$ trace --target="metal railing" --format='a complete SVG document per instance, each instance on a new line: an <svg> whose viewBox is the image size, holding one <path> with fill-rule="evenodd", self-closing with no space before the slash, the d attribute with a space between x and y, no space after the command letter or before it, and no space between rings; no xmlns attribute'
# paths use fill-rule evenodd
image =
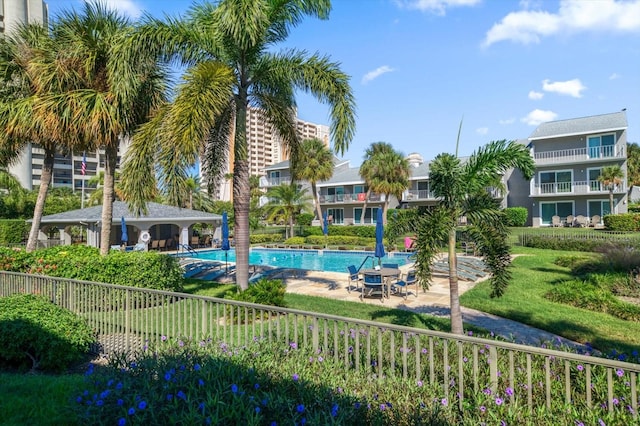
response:
<svg viewBox="0 0 640 426"><path fill-rule="evenodd" d="M541 183L535 184L531 195L556 195L579 194L586 194L590 193L599 194L609 194L609 188L597 181L589 180L591 181L554 182L556 183ZM626 187L625 183L614 185L614 193L622 193L626 192Z"/></svg>
<svg viewBox="0 0 640 426"><path fill-rule="evenodd" d="M599 147L579 148L557 150L536 152L534 158L537 165L548 164L554 164L578 162L593 161L601 161L610 158L624 158L624 146L607 145Z"/></svg>
<svg viewBox="0 0 640 426"><path fill-rule="evenodd" d="M640 365L590 356L473 337L296 310L193 295L0 271L0 298L19 293L39 294L85 318L97 333L105 351L137 349L149 342L157 342L167 338L204 339L213 338L231 345L243 345L262 340L279 343L285 348L293 346L330 356L347 370L363 371L376 378L401 377L440 386L444 397L462 409L464 400L482 392L504 395L506 402L516 400L531 410L552 406L552 402L571 404L577 410L603 407L610 412L615 410L619 401L625 401L636 417L638 408L638 377Z"/></svg>

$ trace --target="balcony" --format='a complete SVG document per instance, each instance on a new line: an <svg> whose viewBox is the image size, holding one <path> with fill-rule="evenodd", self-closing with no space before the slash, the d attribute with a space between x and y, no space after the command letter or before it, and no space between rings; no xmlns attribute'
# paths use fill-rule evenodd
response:
<svg viewBox="0 0 640 426"><path fill-rule="evenodd" d="M320 203L324 203L343 204L364 203L366 199L366 193L348 193L344 194L319 194ZM372 193L369 197L368 202L379 202L385 200L385 196L381 194L376 194Z"/></svg>
<svg viewBox="0 0 640 426"><path fill-rule="evenodd" d="M274 186L278 186L282 184L290 184L291 182L291 178L289 177L266 177L266 186L270 187Z"/></svg>
<svg viewBox="0 0 640 426"><path fill-rule="evenodd" d="M427 190L423 190L411 189L404 192L402 197L402 201L417 201L434 200L436 199L432 191Z"/></svg>
<svg viewBox="0 0 640 426"><path fill-rule="evenodd" d="M594 180L589 181L583 181L563 182L553 183L535 184L531 196L555 196L578 195L586 195L590 194L597 195L609 194L609 189L598 181ZM625 182L614 186L614 193L624 193L627 191Z"/></svg>
<svg viewBox="0 0 640 426"><path fill-rule="evenodd" d="M580 148L557 150L553 151L535 152L534 159L537 166L557 164L576 163L601 162L610 159L624 158L625 154L624 147L615 145L595 147L585 148L587 147Z"/></svg>

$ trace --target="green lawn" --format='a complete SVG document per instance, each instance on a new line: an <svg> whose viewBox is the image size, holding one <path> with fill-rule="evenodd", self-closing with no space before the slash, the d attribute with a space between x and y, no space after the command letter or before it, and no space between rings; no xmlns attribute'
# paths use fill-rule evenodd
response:
<svg viewBox="0 0 640 426"><path fill-rule="evenodd" d="M545 293L561 282L572 278L568 268L558 266L553 263L556 258L567 253L556 251L515 247L513 252L520 255L513 262L513 278L507 291L502 298L489 298L490 287L488 282L482 282L461 296L461 305L518 321L582 343L589 342L597 349L608 352L614 349L628 354L640 348L640 323L622 320L603 313L599 313L552 302L543 297Z"/></svg>

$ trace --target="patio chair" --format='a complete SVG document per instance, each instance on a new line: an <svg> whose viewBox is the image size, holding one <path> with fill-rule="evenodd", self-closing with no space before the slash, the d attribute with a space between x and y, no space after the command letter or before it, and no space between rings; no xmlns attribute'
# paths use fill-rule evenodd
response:
<svg viewBox="0 0 640 426"><path fill-rule="evenodd" d="M568 215L565 222L565 226L569 227L573 227L574 225L574 216L572 215Z"/></svg>
<svg viewBox="0 0 640 426"><path fill-rule="evenodd" d="M469 255L476 256L477 253L476 246L475 242L469 241L463 241L461 244L462 249L465 255Z"/></svg>
<svg viewBox="0 0 640 426"><path fill-rule="evenodd" d="M553 217L552 215L552 223L551 221L552 227L561 227L562 225L561 219L558 215L554 215Z"/></svg>
<svg viewBox="0 0 640 426"><path fill-rule="evenodd" d="M198 236L192 236L190 242L191 249L192 248L199 248L200 246L200 241Z"/></svg>
<svg viewBox="0 0 640 426"><path fill-rule="evenodd" d="M151 242L151 246L150 249L153 250L158 250L159 248L159 240L154 240Z"/></svg>
<svg viewBox="0 0 640 426"><path fill-rule="evenodd" d="M408 271L406 275L404 280L398 280L393 284L392 288L394 288L397 292L399 287L401 295L404 288L404 299L406 299L408 295L408 287L412 285L416 285L415 297L418 297L418 280L416 275L416 271L412 269Z"/></svg>
<svg viewBox="0 0 640 426"><path fill-rule="evenodd" d="M347 268L349 273L348 278L348 286L347 288L348 292L351 292L352 284L355 283L355 289L357 290L362 282L363 282L363 280L355 266L356 265L349 265Z"/></svg>
<svg viewBox="0 0 640 426"><path fill-rule="evenodd" d="M378 274L371 274L365 273L363 277L363 290L360 296L361 301L365 297L374 295L379 294L381 298L381 301L384 301L384 286L382 280L382 276Z"/></svg>
<svg viewBox="0 0 640 426"><path fill-rule="evenodd" d="M161 250L165 250L166 246L167 240L159 240L158 245L158 250L163 251Z"/></svg>
<svg viewBox="0 0 640 426"><path fill-rule="evenodd" d="M599 215L593 215L590 220L589 226L594 228L600 225L601 220L601 216Z"/></svg>
<svg viewBox="0 0 640 426"><path fill-rule="evenodd" d="M587 218L586 217L582 215L578 215L575 219L575 226L578 227L586 227L588 222Z"/></svg>

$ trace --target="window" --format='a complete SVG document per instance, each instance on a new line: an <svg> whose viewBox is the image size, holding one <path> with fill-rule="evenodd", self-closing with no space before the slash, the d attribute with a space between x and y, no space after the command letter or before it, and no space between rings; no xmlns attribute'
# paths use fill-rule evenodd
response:
<svg viewBox="0 0 640 426"><path fill-rule="evenodd" d="M342 187L336 187L332 188L328 188L327 192L328 194L327 201L330 202L342 202L344 198L344 188Z"/></svg>
<svg viewBox="0 0 640 426"><path fill-rule="evenodd" d="M279 185L280 183L280 172L278 171L270 171L269 174L269 181L270 185L275 186Z"/></svg>
<svg viewBox="0 0 640 426"><path fill-rule="evenodd" d="M589 191L591 191L598 192L603 190L601 182L598 181L598 179L601 174L601 168L590 168L592 169L588 169L588 179Z"/></svg>
<svg viewBox="0 0 640 426"><path fill-rule="evenodd" d="M343 224L344 222L344 210L342 209L333 209L329 208L331 209L327 209L327 214L332 224Z"/></svg>
<svg viewBox="0 0 640 426"><path fill-rule="evenodd" d="M542 225L550 225L552 221L552 217L557 215L562 219L566 219L566 217L573 214L573 202L556 202L558 203L540 202L541 217Z"/></svg>
<svg viewBox="0 0 640 426"><path fill-rule="evenodd" d="M559 171L541 172L539 176L540 178L540 193L544 194L563 193L567 193L572 192L572 171Z"/></svg>
<svg viewBox="0 0 640 426"><path fill-rule="evenodd" d="M606 134L608 135L591 136L587 138L588 146L588 152L589 158L614 157L615 139L615 134Z"/></svg>
<svg viewBox="0 0 640 426"><path fill-rule="evenodd" d="M366 208L364 222L361 222L362 208L354 208L354 224L375 224L377 217L377 206L372 208Z"/></svg>
<svg viewBox="0 0 640 426"><path fill-rule="evenodd" d="M603 217L604 215L611 214L610 208L610 204L609 200L588 200L588 212L589 216L599 215L599 216ZM615 206L615 199L614 204Z"/></svg>

